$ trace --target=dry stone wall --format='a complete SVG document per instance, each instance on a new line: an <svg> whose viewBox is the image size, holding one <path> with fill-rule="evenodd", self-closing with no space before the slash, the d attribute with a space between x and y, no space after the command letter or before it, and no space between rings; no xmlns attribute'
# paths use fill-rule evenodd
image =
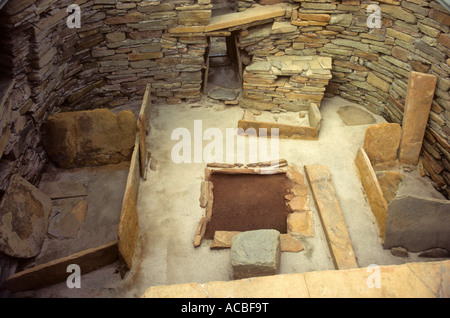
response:
<svg viewBox="0 0 450 318"><path fill-rule="evenodd" d="M438 80L422 152L425 169L438 187L446 193L450 180L450 39L449 35L450 13L433 0L392 0L370 1L361 0L282 1L278 0L236 1L238 11L244 11L256 3L268 5L284 2L294 6L282 17L272 18L235 27L206 32L205 28L211 21L212 2L208 0L10 0L0 11L0 38L2 42L0 67L2 80L2 112L0 118L0 129L2 133L0 167L0 190L4 191L11 175L17 173L32 183L37 183L47 161L40 134L40 127L49 115L62 111L129 106L140 103L147 83L151 83L154 102L178 103L183 100L200 98L209 36L227 36L236 31L243 62L249 63L258 58L287 55L310 56L318 55L332 58L331 78L326 90L327 96L338 95L358 103L383 116L390 122L401 123L409 72L413 70L436 75ZM68 28L66 22L68 5L75 3L81 7L81 29ZM368 28L367 21L370 13L366 11L369 4L379 4L382 19L380 28ZM276 32L260 36L255 44L248 40L256 29L266 25L275 26Z"/></svg>

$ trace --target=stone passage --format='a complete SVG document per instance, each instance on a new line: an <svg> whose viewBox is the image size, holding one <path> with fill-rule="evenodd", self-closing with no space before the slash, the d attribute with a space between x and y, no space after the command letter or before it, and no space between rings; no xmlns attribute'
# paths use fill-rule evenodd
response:
<svg viewBox="0 0 450 318"><path fill-rule="evenodd" d="M247 108L254 108L262 110L269 110L275 107L278 107L293 111L307 111L311 103L319 105L322 99L327 85L332 76L330 71L332 66L332 61L330 57L312 56L296 56L285 55L281 56L270 56L265 59L254 60L251 64L246 67L243 76L243 98L240 105Z"/></svg>
<svg viewBox="0 0 450 318"><path fill-rule="evenodd" d="M232 239L231 249L232 265L235 279L239 279L259 276L276 275L279 269L281 251L280 248L280 235L279 231L267 229L268 230L259 230L243 232L235 235Z"/></svg>

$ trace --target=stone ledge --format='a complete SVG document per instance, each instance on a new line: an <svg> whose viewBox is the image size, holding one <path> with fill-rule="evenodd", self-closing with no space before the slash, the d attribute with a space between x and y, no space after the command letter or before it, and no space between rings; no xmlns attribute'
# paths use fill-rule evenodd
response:
<svg viewBox="0 0 450 318"><path fill-rule="evenodd" d="M450 260L444 261L408 263L401 265L388 265L379 267L380 279L379 288L370 288L374 272L374 268L359 268L344 270L319 271L295 274L289 274L259 277L226 282L221 281L202 284L194 283L150 287L141 297L146 298L247 298L392 298L450 298Z"/></svg>

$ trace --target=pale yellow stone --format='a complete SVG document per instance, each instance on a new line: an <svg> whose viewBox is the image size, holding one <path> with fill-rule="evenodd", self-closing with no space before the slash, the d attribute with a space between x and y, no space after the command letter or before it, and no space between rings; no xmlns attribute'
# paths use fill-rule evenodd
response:
<svg viewBox="0 0 450 318"><path fill-rule="evenodd" d="M314 237L314 225L312 213L311 211L303 211L301 212L296 212L288 214L287 221L287 230L288 234L296 236L309 237Z"/></svg>
<svg viewBox="0 0 450 318"><path fill-rule="evenodd" d="M412 263L397 265L391 265L375 267L322 271L316 271L303 273L268 276L224 282L218 281L201 284L193 283L163 286L150 286L142 296L144 298L198 298L202 297L221 298L450 298L450 260L434 262ZM379 281L376 280L378 274Z"/></svg>

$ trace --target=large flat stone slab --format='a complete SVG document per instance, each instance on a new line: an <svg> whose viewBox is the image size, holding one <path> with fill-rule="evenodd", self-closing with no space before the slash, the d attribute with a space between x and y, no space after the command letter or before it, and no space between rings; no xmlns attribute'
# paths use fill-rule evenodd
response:
<svg viewBox="0 0 450 318"><path fill-rule="evenodd" d="M422 73L414 71L410 73L408 84L402 127L402 133L399 154L399 161L406 164L417 165L422 145L426 127L437 81L436 75Z"/></svg>
<svg viewBox="0 0 450 318"><path fill-rule="evenodd" d="M383 247L387 249L392 247L401 246L412 252L420 252L428 249L437 247L444 248L450 251L450 201L406 195L393 200L388 207L386 221L386 233Z"/></svg>
<svg viewBox="0 0 450 318"><path fill-rule="evenodd" d="M306 165L305 169L318 210L322 224L336 269L346 269L358 267L346 225L336 194L335 190L328 167L324 165Z"/></svg>
<svg viewBox="0 0 450 318"><path fill-rule="evenodd" d="M202 283L194 283L148 287L142 298L227 298L231 297L236 298L411 298L446 298L450 297L450 260L443 261L381 266L377 268L364 268L341 270L316 271L303 273L258 277L251 279ZM375 270L379 270L380 283L379 288L373 285Z"/></svg>
<svg viewBox="0 0 450 318"><path fill-rule="evenodd" d="M290 6L284 3L270 6L263 6L257 5L242 12L231 13L217 16L211 18L209 24L204 28L204 32L214 31L237 26L246 24L257 21L278 17L286 15L286 9Z"/></svg>
<svg viewBox="0 0 450 318"><path fill-rule="evenodd" d="M259 276L274 275L278 273L279 268L281 251L280 248L280 234L277 230L265 229L263 230L258 230L242 232L233 236L231 247L231 261L234 273L234 278L239 279Z"/></svg>
<svg viewBox="0 0 450 318"><path fill-rule="evenodd" d="M47 232L49 221L49 217L52 210L52 203L49 197L19 175L16 174L11 177L8 187L0 203L0 251L13 257L26 258L34 257L39 254Z"/></svg>

